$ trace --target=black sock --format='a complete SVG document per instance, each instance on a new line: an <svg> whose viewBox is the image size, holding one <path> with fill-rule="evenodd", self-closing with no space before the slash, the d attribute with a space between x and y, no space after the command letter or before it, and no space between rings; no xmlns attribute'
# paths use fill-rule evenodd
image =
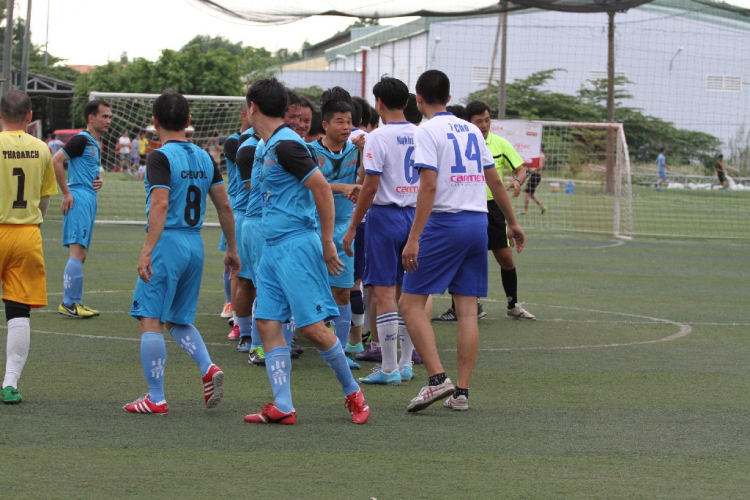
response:
<svg viewBox="0 0 750 500"><path fill-rule="evenodd" d="M501 270L501 275L502 283L507 299L507 307L509 310L515 308L518 301L517 296L517 278L516 267L510 270Z"/></svg>
<svg viewBox="0 0 750 500"><path fill-rule="evenodd" d="M429 385L432 386L436 386L441 384L445 381L447 377L444 371L441 373L437 374L429 377Z"/></svg>
<svg viewBox="0 0 750 500"><path fill-rule="evenodd" d="M454 392L453 397L456 398L462 395L468 398L469 394L469 389L467 388L462 388L456 387Z"/></svg>
<svg viewBox="0 0 750 500"><path fill-rule="evenodd" d="M451 298L452 300L450 310L454 312L455 314L455 302L453 298L453 296L451 293Z"/></svg>

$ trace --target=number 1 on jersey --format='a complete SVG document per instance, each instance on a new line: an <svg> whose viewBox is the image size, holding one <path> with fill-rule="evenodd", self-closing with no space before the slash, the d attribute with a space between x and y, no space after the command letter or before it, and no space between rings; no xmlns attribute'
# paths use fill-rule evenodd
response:
<svg viewBox="0 0 750 500"><path fill-rule="evenodd" d="M25 186L25 174L22 168L13 168L12 173L13 176L18 176L18 182L17 197L14 201L12 207L14 209L27 209L27 202L24 198Z"/></svg>

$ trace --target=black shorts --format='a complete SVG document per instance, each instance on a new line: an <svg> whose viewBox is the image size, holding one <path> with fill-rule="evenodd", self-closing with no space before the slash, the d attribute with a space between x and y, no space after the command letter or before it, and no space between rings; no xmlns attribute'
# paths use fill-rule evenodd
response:
<svg viewBox="0 0 750 500"><path fill-rule="evenodd" d="M358 225L356 232L354 243L354 276L355 282L359 280L363 279L365 268L365 226L364 222Z"/></svg>
<svg viewBox="0 0 750 500"><path fill-rule="evenodd" d="M509 242L507 237L505 217L498 205L494 200L487 200L488 215L488 250L502 249L509 247Z"/></svg>
<svg viewBox="0 0 750 500"><path fill-rule="evenodd" d="M720 183L724 183L726 181L726 177L724 172L718 171L717 170L717 175Z"/></svg>
<svg viewBox="0 0 750 500"><path fill-rule="evenodd" d="M535 193L536 188L537 188L541 181L541 174L535 173L531 173L528 179L527 186L525 192L531 195Z"/></svg>

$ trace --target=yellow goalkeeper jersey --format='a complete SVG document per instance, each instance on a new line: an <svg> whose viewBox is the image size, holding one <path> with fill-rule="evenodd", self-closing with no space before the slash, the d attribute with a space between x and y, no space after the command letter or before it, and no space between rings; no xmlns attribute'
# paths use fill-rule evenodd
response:
<svg viewBox="0 0 750 500"><path fill-rule="evenodd" d="M43 220L39 205L42 197L57 194L57 188L50 150L44 142L24 132L17 131L0 132L0 224L40 224Z"/></svg>

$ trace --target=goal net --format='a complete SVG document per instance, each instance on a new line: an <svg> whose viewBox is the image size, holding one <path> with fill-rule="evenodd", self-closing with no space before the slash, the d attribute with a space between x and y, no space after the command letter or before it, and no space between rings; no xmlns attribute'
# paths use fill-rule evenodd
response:
<svg viewBox="0 0 750 500"><path fill-rule="evenodd" d="M102 138L102 166L105 183L98 197L97 223L146 224L144 184L138 175L139 164L144 162L139 158L137 162L123 161L117 153L117 143L125 130L130 140L143 132L148 141L147 152L156 149L161 145L152 125L152 103L159 94L140 94L91 92L90 99L103 99L110 103L113 116L109 131ZM190 107L191 119L188 135L189 139L207 151L224 169L224 161L222 153L223 143L228 136L239 130L241 104L245 98L239 97L186 95ZM206 223L217 223L218 219L214 211L206 210ZM63 218L58 210L49 210L48 217L53 220Z"/></svg>

